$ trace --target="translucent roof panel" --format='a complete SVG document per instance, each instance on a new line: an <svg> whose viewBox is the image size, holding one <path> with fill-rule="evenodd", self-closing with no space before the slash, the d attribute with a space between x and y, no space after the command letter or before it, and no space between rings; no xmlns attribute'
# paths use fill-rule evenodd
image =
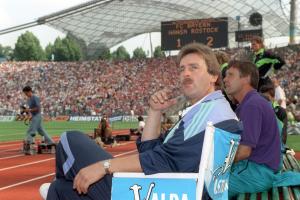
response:
<svg viewBox="0 0 300 200"><path fill-rule="evenodd" d="M160 32L161 24L162 21L167 21L189 19L198 19L216 17L228 17L229 21L229 45L232 47L236 46L233 33L237 30L238 24L236 20L237 16L240 16L241 29L256 29L259 27L252 27L249 23L249 16L254 12L259 12L263 17L263 22L262 26L265 39L280 36L288 36L289 32L289 1L285 0L263 0L259 1L255 0L240 1L236 0L163 0L95 0L39 18L38 21L41 24L46 24L51 26L64 32L69 33L81 40L85 41L86 45L97 42L105 43L109 48L132 37L143 33L152 32Z"/></svg>

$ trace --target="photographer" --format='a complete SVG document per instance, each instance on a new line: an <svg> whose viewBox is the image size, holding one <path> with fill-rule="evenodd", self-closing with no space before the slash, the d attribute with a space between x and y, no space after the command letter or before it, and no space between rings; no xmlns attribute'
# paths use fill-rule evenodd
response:
<svg viewBox="0 0 300 200"><path fill-rule="evenodd" d="M34 95L33 94L32 88L29 86L27 86L23 88L23 93L27 96L28 100L27 104L29 105L29 108L24 109L23 112L27 112L31 114L32 116L32 120L27 131L26 138L24 144L24 152L26 155L30 155L35 153L34 142L34 138L37 132L42 136L44 136L46 144L54 144L54 142L49 136L42 126L41 106L39 97L38 97Z"/></svg>

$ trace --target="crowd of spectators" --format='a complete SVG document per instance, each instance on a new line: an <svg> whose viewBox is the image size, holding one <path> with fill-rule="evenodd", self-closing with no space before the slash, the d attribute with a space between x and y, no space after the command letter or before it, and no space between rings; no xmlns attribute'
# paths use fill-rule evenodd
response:
<svg viewBox="0 0 300 200"><path fill-rule="evenodd" d="M132 109L136 115L141 115L145 114L148 103L149 96L156 91L167 86L175 90L178 86L178 69L176 66L175 58L171 57L166 57L168 58L124 61L102 61L64 62L6 62L0 63L0 105L1 110L8 110L18 112L20 105L25 104L25 98L22 93L22 88L26 85L30 85L41 99L43 107L43 113L52 117L60 115L97 115L105 112L108 116L129 115ZM298 97L300 97L300 47L296 48L285 47L280 49L275 49L275 51L283 56L287 64L280 70L276 74L286 94L288 104L293 103L299 105ZM234 54L238 50L230 50L229 53Z"/></svg>
<svg viewBox="0 0 300 200"><path fill-rule="evenodd" d="M41 99L43 107L43 113L53 117L60 115L97 115L105 112L108 116L124 115L129 115L132 109L136 115L145 114L145 109L150 95L159 89L165 87L177 87L178 83L177 79L178 71L174 59L169 58L163 59L155 59L124 61L113 62L101 61L69 62L6 62L0 64L0 101L2 110L7 110L18 111L20 105L24 104L25 98L22 93L22 88L26 85L30 85Z"/></svg>
<svg viewBox="0 0 300 200"><path fill-rule="evenodd" d="M300 59L300 45L296 45L292 46L289 46L272 49L267 49L270 51L284 59L286 63L280 70L276 70L273 75L279 80L280 86L284 89L287 103L288 107L288 111L298 112L300 117ZM250 60L252 56L250 52L250 48L246 47L247 48L238 48L226 49L226 53L227 53L232 57L239 54L246 54Z"/></svg>

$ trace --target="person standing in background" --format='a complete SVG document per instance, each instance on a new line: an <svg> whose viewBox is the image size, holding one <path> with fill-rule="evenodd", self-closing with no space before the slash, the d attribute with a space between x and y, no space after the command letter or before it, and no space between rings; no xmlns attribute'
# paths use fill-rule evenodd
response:
<svg viewBox="0 0 300 200"><path fill-rule="evenodd" d="M259 82L257 90L258 89L259 90L261 86L270 82L271 82L269 75L273 72L274 68L275 70L279 70L285 63L285 61L278 56L266 50L263 42L263 38L262 38L258 36L254 36L251 40L251 47L254 53L253 62L256 66L259 72Z"/></svg>
<svg viewBox="0 0 300 200"><path fill-rule="evenodd" d="M280 85L278 79L275 77L273 77L272 80L273 83L275 88L275 101L277 101L277 102L282 108L286 109L286 96L284 91Z"/></svg>
<svg viewBox="0 0 300 200"><path fill-rule="evenodd" d="M25 86L22 91L28 99L27 105L30 106L23 111L26 112L30 113L32 117L31 122L27 131L25 140L24 145L24 153L27 155L31 155L35 153L35 149L34 145L35 143L34 138L37 132L42 136L44 137L46 144L52 145L55 143L54 142L45 130L42 125L41 106L40 102L40 98L33 94L33 89L29 86Z"/></svg>

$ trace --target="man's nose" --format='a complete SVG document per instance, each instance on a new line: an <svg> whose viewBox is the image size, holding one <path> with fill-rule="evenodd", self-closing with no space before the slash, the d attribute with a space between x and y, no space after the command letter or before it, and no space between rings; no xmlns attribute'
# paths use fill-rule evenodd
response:
<svg viewBox="0 0 300 200"><path fill-rule="evenodd" d="M185 77L189 77L191 74L191 70L190 70L187 68L185 68L182 73L183 73L184 78Z"/></svg>

